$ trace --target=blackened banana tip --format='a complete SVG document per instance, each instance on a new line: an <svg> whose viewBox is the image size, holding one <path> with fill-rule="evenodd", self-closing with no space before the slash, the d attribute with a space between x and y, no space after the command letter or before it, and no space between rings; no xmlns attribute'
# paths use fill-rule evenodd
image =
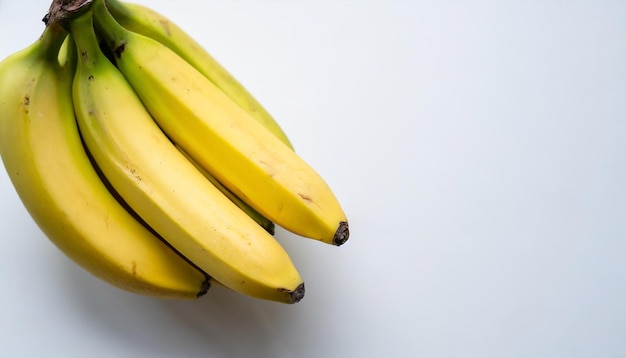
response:
<svg viewBox="0 0 626 358"><path fill-rule="evenodd" d="M275 234L275 225L274 223L270 223L265 229L270 235L274 236Z"/></svg>
<svg viewBox="0 0 626 358"><path fill-rule="evenodd" d="M202 284L201 288L197 295L197 298L199 298L203 296L207 293L211 286L211 278L207 276L205 280Z"/></svg>
<svg viewBox="0 0 626 358"><path fill-rule="evenodd" d="M296 289L290 292L289 291L290 297L291 299L289 303L292 304L296 303L302 300L305 294L305 288L304 283L301 283Z"/></svg>
<svg viewBox="0 0 626 358"><path fill-rule="evenodd" d="M334 237L333 242L334 245L339 246L343 245L349 238L349 226L347 222L348 221L341 221Z"/></svg>

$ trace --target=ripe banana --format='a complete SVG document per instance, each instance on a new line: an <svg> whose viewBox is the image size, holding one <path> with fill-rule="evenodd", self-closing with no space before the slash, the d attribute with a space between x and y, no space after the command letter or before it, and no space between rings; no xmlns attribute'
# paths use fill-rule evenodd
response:
<svg viewBox="0 0 626 358"><path fill-rule="evenodd" d="M165 45L182 57L210 80L243 109L288 146L293 149L292 145L280 126L257 100L223 67L199 44L175 24L162 15L149 8L142 5L113 0L107 0L105 4L111 13L122 26L132 31L151 38ZM198 164L188 155L184 153L209 180L238 206L271 234L274 235L274 223L269 220L255 210L220 183L216 178Z"/></svg>
<svg viewBox="0 0 626 358"><path fill-rule="evenodd" d="M59 49L67 33L52 23L34 44L4 60L0 65L0 152L6 169L24 205L40 228L57 247L76 263L100 279L127 291L164 298L192 299L205 293L209 286L209 279L181 257L127 212L109 192L92 166L80 138L73 110L71 89L76 54L69 46L69 53L59 56ZM69 60L63 66L59 62L59 57Z"/></svg>
<svg viewBox="0 0 626 358"><path fill-rule="evenodd" d="M326 182L303 160L292 150L246 112L196 69L163 44L144 36L127 30L120 25L107 10L103 0L96 0L93 4L93 12L98 33L109 47L112 58L157 123L170 139L230 190L264 216L293 233L334 245L341 245L347 241L349 234L347 219L336 198Z"/></svg>
<svg viewBox="0 0 626 358"><path fill-rule="evenodd" d="M168 47L200 72L212 82L238 105L275 135L289 147L293 148L288 138L279 125L267 111L245 88L198 43L174 23L164 16L147 7L137 4L128 3L117 0L106 0L106 5L111 13L119 23L127 29L153 39Z"/></svg>
<svg viewBox="0 0 626 358"><path fill-rule="evenodd" d="M205 178L185 157L161 130L125 78L100 50L92 22L92 11L107 11L102 0L95 0L92 8L70 21L68 27L77 45L79 57L73 88L74 107L85 143L100 168L111 184L132 209L151 227L184 256L218 281L231 289L254 297L286 303L298 302L304 296L304 285L290 258L274 238L238 208Z"/></svg>

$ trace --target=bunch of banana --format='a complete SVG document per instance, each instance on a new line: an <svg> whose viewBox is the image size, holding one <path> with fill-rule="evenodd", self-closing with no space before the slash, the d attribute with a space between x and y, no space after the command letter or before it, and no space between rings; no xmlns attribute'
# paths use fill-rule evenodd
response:
<svg viewBox="0 0 626 358"><path fill-rule="evenodd" d="M94 275L122 289L141 294L165 298L194 298L204 294L213 282L252 297L286 303L296 303L304 297L304 283L286 251L273 237L274 223L298 235L338 246L346 242L349 235L347 220L337 200L325 181L295 152L283 131L263 107L214 59L178 27L150 9L113 0L55 0L44 20L47 26L40 38L32 45L0 62L0 153L8 173L24 205L41 229L67 256Z"/></svg>

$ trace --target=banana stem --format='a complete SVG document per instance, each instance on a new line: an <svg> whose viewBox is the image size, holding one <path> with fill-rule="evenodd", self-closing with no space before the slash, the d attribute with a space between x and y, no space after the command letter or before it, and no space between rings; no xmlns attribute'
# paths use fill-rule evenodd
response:
<svg viewBox="0 0 626 358"><path fill-rule="evenodd" d="M78 15L84 8L89 6L94 0L53 0L47 14L46 14L42 20L46 25L55 24L59 24L63 25L66 20L74 17Z"/></svg>
<svg viewBox="0 0 626 358"><path fill-rule="evenodd" d="M93 20L91 14L87 13L84 17L79 17L75 20L69 23L69 30L79 53L81 54L81 61L85 63L85 66L94 67L96 62L99 62L104 55L100 51L96 35L93 29Z"/></svg>
<svg viewBox="0 0 626 358"><path fill-rule="evenodd" d="M109 46L115 55L117 57L121 56L128 37L128 31L121 25L117 21L111 14L107 8L104 0L94 0L93 12L94 16L94 23L97 30L107 41Z"/></svg>
<svg viewBox="0 0 626 358"><path fill-rule="evenodd" d="M45 29L40 39L41 43L41 53L44 58L52 63L56 63L58 58L58 52L61 45L67 36L67 32L57 24L49 24Z"/></svg>

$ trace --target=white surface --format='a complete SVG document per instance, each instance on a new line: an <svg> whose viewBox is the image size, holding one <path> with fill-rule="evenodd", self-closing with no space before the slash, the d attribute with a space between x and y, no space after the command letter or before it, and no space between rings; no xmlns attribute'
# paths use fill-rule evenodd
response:
<svg viewBox="0 0 626 358"><path fill-rule="evenodd" d="M0 253L0 347L2 356L102 357L626 357L626 2L593 0L585 1L150 1L142 1L181 24L242 81L279 120L301 154L329 181L351 219L352 238L344 247L336 248L278 232L307 283L307 295L300 304L289 306L254 300L217 288L197 302L165 302L121 292L94 279L66 259L44 238L22 207L4 171L0 175L0 228L4 245ZM0 1L0 58L26 46L38 36L49 1Z"/></svg>

